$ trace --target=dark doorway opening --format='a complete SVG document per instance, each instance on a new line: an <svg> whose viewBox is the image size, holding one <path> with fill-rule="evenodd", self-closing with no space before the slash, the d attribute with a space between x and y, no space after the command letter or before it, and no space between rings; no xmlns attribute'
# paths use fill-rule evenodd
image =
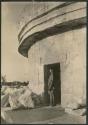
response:
<svg viewBox="0 0 88 125"><path fill-rule="evenodd" d="M55 103L57 104L61 104L61 82L60 69L60 63L56 63L52 64L44 65L44 96L45 104L48 105L50 104L50 97L48 93L48 85L49 71L51 67L53 70L54 83L55 87Z"/></svg>

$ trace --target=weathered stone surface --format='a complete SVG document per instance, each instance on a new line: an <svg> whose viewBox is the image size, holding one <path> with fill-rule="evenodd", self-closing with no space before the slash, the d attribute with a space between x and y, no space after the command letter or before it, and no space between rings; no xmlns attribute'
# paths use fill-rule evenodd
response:
<svg viewBox="0 0 88 125"><path fill-rule="evenodd" d="M21 93L17 91L15 92L13 92L13 93L9 95L9 100L10 106L12 110L17 109L21 109L19 108L23 106L22 105L18 100L19 96L21 96Z"/></svg>
<svg viewBox="0 0 88 125"><path fill-rule="evenodd" d="M60 4L60 1L58 6L58 4L48 12L47 10L47 13L39 16L39 19L36 14L36 19L34 18L31 22L29 17L29 21L28 19L29 23L27 21L27 23L22 30L20 34L20 37L24 36L24 34L27 35L27 33L33 34L31 33L37 32L44 29L57 24L67 21L80 18L80 17L84 17L86 16L85 13L86 15L85 10L86 4L84 3L76 2L78 3L73 2L75 3L71 2L67 2ZM38 10L40 8L37 8L37 12ZM38 26L38 27L36 30L35 28ZM39 6L38 3L37 5ZM76 16L71 16L74 15ZM50 4L51 6L51 3ZM34 12L35 14L35 11ZM26 16L25 17L26 19Z"/></svg>
<svg viewBox="0 0 88 125"><path fill-rule="evenodd" d="M86 97L85 91L86 87L86 79L85 74L86 66L86 59L85 54L86 56L86 49L85 51L86 45L86 28L82 28L82 29L75 30L67 32L53 36L47 38L39 42L32 46L28 52L29 68L29 79L33 82L30 82L38 85L38 90L41 90L41 88L40 84L44 84L44 65L53 63L60 62L61 70L61 102L64 107L66 107L70 101L70 103L72 103L76 101L77 102L82 96ZM80 35L80 40L79 38ZM40 60L41 57L41 62ZM42 91L44 91L43 89Z"/></svg>
<svg viewBox="0 0 88 125"><path fill-rule="evenodd" d="M73 109L71 110L78 109L79 108L79 104L78 104L75 102L76 103L69 104L68 103L67 108Z"/></svg>
<svg viewBox="0 0 88 125"><path fill-rule="evenodd" d="M44 84L44 65L56 63L60 63L61 77L61 105L66 108L69 103L71 104L76 102L81 98L86 98L86 47L86 3L84 2L76 2L65 6L61 5L60 6L53 9L48 13L41 16L33 20L26 25L23 27L25 27L22 31L19 36L20 45L19 46L19 52L23 55L27 57L28 57L29 63L29 78L31 82L38 85L38 90L41 89L40 84ZM44 91L44 89L41 90ZM76 24L75 26L73 25Z"/></svg>
<svg viewBox="0 0 88 125"><path fill-rule="evenodd" d="M70 108L65 108L65 112L66 112L70 114L78 116L82 116L86 115L86 109L80 109L74 110Z"/></svg>
<svg viewBox="0 0 88 125"><path fill-rule="evenodd" d="M82 107L86 107L86 99L79 99L78 102L78 104Z"/></svg>
<svg viewBox="0 0 88 125"><path fill-rule="evenodd" d="M87 113L87 109L84 108L82 114L82 116L85 116Z"/></svg>
<svg viewBox="0 0 88 125"><path fill-rule="evenodd" d="M1 107L7 107L9 104L9 94L5 94L7 95L2 95L1 98Z"/></svg>

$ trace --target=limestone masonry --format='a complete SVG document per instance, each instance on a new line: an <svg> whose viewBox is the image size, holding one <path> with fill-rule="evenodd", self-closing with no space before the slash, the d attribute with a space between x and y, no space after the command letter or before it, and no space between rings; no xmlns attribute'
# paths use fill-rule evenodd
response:
<svg viewBox="0 0 88 125"><path fill-rule="evenodd" d="M59 87L61 88L56 92L58 93L60 89L61 94L61 102L60 102L63 107L66 107L69 103L73 103L78 101L78 100L86 98L86 2L33 2L35 3L30 2L30 5L27 6L23 15L24 16L24 20L20 20L20 26L18 38L19 40L19 47L18 49L19 53L28 58L29 62L29 80L32 84L37 86L38 91L43 90L41 91L45 93L46 96L47 90L47 78L45 77L47 73L48 67L53 66L54 68L53 64L58 64L59 66L59 71L57 74L59 78L60 75L60 80L61 84ZM47 66L47 70L45 70L46 68ZM30 7L31 5L32 9Z"/></svg>

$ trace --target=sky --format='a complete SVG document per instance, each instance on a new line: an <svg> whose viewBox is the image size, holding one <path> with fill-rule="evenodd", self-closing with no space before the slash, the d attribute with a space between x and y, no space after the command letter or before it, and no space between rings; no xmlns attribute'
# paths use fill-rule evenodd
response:
<svg viewBox="0 0 88 125"><path fill-rule="evenodd" d="M1 16L1 73L2 75L6 75L6 80L9 81L25 81L29 80L28 75L28 59L19 54L18 49L19 44L18 37L18 24L19 16L23 9L25 4L23 3L6 2L2 2L2 6L0 7L2 7Z"/></svg>
<svg viewBox="0 0 88 125"><path fill-rule="evenodd" d="M1 74L6 76L7 81L28 81L29 79L29 68L28 59L22 56L18 51L19 42L18 39L19 30L19 26L23 26L25 22L29 19L29 20L34 17L35 17L36 14L38 14L36 10L38 7L37 4L38 4L40 5L40 10L44 10L45 12L45 7L47 11L47 5L49 9L53 7L57 5L56 4L55 2L51 2L51 4L46 2L36 2L38 3L34 2L2 2L1 7ZM20 20L23 20L24 23L19 23ZM29 8L27 9L32 11L26 11L26 8ZM42 13L42 11L38 11L40 12L38 13ZM43 5L45 4L45 6ZM31 16L32 14L32 18ZM27 17L28 19L26 19ZM41 3L41 5L40 4Z"/></svg>

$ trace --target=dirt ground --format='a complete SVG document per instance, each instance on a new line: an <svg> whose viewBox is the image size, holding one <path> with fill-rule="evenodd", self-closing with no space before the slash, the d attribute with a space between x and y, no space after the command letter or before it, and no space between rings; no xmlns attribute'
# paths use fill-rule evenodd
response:
<svg viewBox="0 0 88 125"><path fill-rule="evenodd" d="M8 123L21 124L32 124L30 123L37 124L43 124L41 123L50 124L57 124L55 123L60 124L82 124L86 123L84 119L81 118L76 116L70 115L64 112L64 109L59 106L56 106L52 108L53 107L47 106L49 107L45 107L33 109L27 109L13 110L15 111L10 110L6 111L7 117L6 116L6 120ZM4 122L3 119L2 122Z"/></svg>

